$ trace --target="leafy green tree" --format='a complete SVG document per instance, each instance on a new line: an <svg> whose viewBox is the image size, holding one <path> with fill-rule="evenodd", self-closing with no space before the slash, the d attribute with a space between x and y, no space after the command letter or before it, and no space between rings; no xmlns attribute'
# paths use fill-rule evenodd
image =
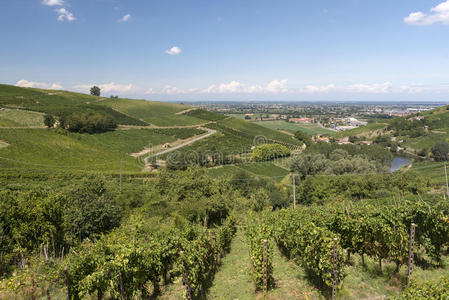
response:
<svg viewBox="0 0 449 300"><path fill-rule="evenodd" d="M72 132L85 133L100 133L113 130L117 127L117 124L113 117L107 114L103 114L90 111L85 112L75 112L67 116L62 117L60 122L60 126L65 129Z"/></svg>
<svg viewBox="0 0 449 300"><path fill-rule="evenodd" d="M324 171L327 166L328 161L324 155L320 154L308 153L301 155L291 161L291 170L300 174L301 179L305 179L309 175L315 175L322 171Z"/></svg>
<svg viewBox="0 0 449 300"><path fill-rule="evenodd" d="M73 242L83 240L86 238L91 238L111 230L120 224L121 215L119 207L116 205L115 200L111 192L107 189L105 179L99 176L96 176L88 178L84 178L79 186L70 192L67 198L67 202L64 217L64 224L67 231L67 239Z"/></svg>
<svg viewBox="0 0 449 300"><path fill-rule="evenodd" d="M90 91L91 95L96 96L100 96L101 94L101 90L98 86L94 86L92 87L91 87Z"/></svg>
<svg viewBox="0 0 449 300"><path fill-rule="evenodd" d="M309 146L313 143L312 142L311 136L300 130L298 131L296 131L294 135L296 139L302 142L308 146Z"/></svg>
<svg viewBox="0 0 449 300"><path fill-rule="evenodd" d="M439 141L432 147L431 151L435 160L438 161L448 161L449 157L449 145L447 142L443 141Z"/></svg>
<svg viewBox="0 0 449 300"><path fill-rule="evenodd" d="M52 115L48 114L47 113L44 117L44 122L45 126L47 126L49 128L53 128L55 124L56 120L55 119Z"/></svg>

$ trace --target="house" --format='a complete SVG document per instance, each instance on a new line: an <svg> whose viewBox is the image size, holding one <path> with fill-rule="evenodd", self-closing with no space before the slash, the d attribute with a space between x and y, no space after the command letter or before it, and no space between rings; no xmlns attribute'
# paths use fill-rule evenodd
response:
<svg viewBox="0 0 449 300"><path fill-rule="evenodd" d="M323 137L320 135L316 135L318 136L313 136L313 140L318 143L319 142L330 143L330 139L327 137Z"/></svg>
<svg viewBox="0 0 449 300"><path fill-rule="evenodd" d="M349 137L345 137L345 138L339 140L338 143L339 145L348 144L353 144L349 141Z"/></svg>
<svg viewBox="0 0 449 300"><path fill-rule="evenodd" d="M424 118L424 116L414 116L408 119L408 120L412 121L415 120L420 121L418 120L423 120Z"/></svg>

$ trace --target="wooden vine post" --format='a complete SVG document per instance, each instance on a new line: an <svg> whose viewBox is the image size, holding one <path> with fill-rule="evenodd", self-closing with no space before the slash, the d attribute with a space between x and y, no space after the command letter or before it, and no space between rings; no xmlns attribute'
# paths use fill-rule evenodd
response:
<svg viewBox="0 0 449 300"><path fill-rule="evenodd" d="M264 240L263 243L263 290L264 294L266 294L268 289L267 276L268 278L267 269L267 240Z"/></svg>
<svg viewBox="0 0 449 300"><path fill-rule="evenodd" d="M70 294L69 280L68 276L68 272L67 265L64 269L64 274L66 287L67 295L66 293L67 300L70 300L71 299Z"/></svg>
<svg viewBox="0 0 449 300"><path fill-rule="evenodd" d="M35 300L36 299L35 294L35 281L33 276L32 281L31 296L31 300Z"/></svg>
<svg viewBox="0 0 449 300"><path fill-rule="evenodd" d="M410 229L410 237L409 252L408 271L407 286L411 285L410 284L413 270L414 256L414 248L415 232L416 224L412 223Z"/></svg>
<svg viewBox="0 0 449 300"><path fill-rule="evenodd" d="M337 275L338 269L337 271L338 257L338 251L337 253L338 247L338 239L336 238L334 238L334 245L332 253L333 259L333 273L332 271L333 279L332 294L332 298L333 300L336 299L336 295L338 283L337 280Z"/></svg>
<svg viewBox="0 0 449 300"><path fill-rule="evenodd" d="M180 253L182 265L183 275L183 283L186 287L186 299L188 300L192 300L192 296L190 282L187 275L187 271L186 267L184 263L183 257L184 255L184 251L181 250Z"/></svg>
<svg viewBox="0 0 449 300"><path fill-rule="evenodd" d="M121 300L126 300L125 292L124 287L123 279L121 271L119 269L119 285Z"/></svg>

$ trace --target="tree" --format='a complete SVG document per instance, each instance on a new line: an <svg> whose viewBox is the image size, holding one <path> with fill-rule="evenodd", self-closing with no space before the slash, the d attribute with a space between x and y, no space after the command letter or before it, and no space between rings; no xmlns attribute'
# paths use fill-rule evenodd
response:
<svg viewBox="0 0 449 300"><path fill-rule="evenodd" d="M432 147L431 151L434 157L435 161L448 161L449 159L449 145L447 142L443 141L439 141Z"/></svg>
<svg viewBox="0 0 449 300"><path fill-rule="evenodd" d="M116 204L115 199L112 194L107 188L105 178L98 176L94 176L89 178L84 178L80 185L69 193L64 216L64 224L67 231L67 238L73 242L77 241L81 241L87 238L94 238L100 234L108 232L120 224L121 215L119 207Z"/></svg>
<svg viewBox="0 0 449 300"><path fill-rule="evenodd" d="M48 114L47 113L44 117L44 122L45 126L47 126L49 128L53 128L56 121L54 117L52 115Z"/></svg>
<svg viewBox="0 0 449 300"><path fill-rule="evenodd" d="M101 94L101 89L97 86L93 86L90 90L91 95L96 96L100 96Z"/></svg>
<svg viewBox="0 0 449 300"><path fill-rule="evenodd" d="M295 138L302 142L308 146L310 146L312 142L312 140L310 136L302 131L298 130L300 131L295 132Z"/></svg>

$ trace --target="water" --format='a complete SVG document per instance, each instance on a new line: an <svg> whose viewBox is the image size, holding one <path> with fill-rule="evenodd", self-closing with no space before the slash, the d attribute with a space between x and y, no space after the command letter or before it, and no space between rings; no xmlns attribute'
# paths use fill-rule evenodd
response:
<svg viewBox="0 0 449 300"><path fill-rule="evenodd" d="M407 158L401 157L395 157L392 162L391 169L390 167L391 172L394 172L398 170L402 167L410 164L411 162L411 160Z"/></svg>

